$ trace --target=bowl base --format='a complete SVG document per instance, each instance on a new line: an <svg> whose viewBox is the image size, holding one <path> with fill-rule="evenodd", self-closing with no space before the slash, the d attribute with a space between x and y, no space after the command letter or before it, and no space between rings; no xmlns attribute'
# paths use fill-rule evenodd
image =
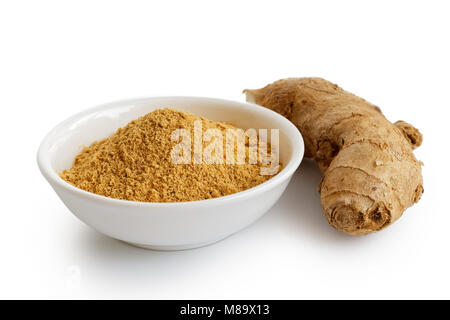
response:
<svg viewBox="0 0 450 320"><path fill-rule="evenodd" d="M144 249L158 251L176 251L192 249L207 246L222 240L223 239L217 239L219 240L215 240L207 242L194 244L186 245L148 245L129 242L124 241L126 243L133 246Z"/></svg>

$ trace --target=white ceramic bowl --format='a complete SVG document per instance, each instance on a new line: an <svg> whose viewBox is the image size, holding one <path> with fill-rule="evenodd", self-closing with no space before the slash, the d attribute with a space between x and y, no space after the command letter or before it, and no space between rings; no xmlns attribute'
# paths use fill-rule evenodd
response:
<svg viewBox="0 0 450 320"><path fill-rule="evenodd" d="M41 144L38 153L38 163L40 170L69 210L85 223L102 233L114 238L145 248L160 250L177 250L198 247L218 241L251 224L271 208L280 197L303 158L304 148L302 136L292 123L275 112L254 104L199 97L154 97L110 103L89 109L71 117L55 127L45 138ZM242 128L280 129L280 159L283 165L281 172L262 184L248 190L219 198L198 201L171 203L154 203L129 201L110 198L87 192L77 188L66 182L58 176L58 172L71 167L75 156L86 146L97 140L110 136L118 128L139 117L156 109L168 106L214 120L228 122Z"/></svg>

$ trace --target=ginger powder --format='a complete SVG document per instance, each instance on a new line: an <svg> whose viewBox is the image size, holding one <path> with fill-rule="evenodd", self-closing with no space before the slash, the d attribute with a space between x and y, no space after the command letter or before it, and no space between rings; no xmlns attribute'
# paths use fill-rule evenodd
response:
<svg viewBox="0 0 450 320"><path fill-rule="evenodd" d="M84 148L75 158L72 168L59 173L62 179L83 190L108 197L126 200L150 202L176 202L202 200L224 196L251 188L271 178L273 174L263 174L261 170L273 165L259 156L257 160L250 161L254 154L255 141L246 135L244 139L243 149L239 151L238 144L232 143L231 151L238 158L237 154L241 151L241 161L232 162L229 158L230 142L225 139L227 129L238 129L229 124L214 121L169 108L156 110L128 123L125 127L119 129L110 137ZM269 158L273 161L273 155L268 145ZM223 146L223 150L211 147L215 142L215 147ZM273 173L277 173L281 166L277 165ZM223 133L223 139L221 142L219 133ZM180 144L183 137L188 140ZM200 142L197 134L201 133Z"/></svg>

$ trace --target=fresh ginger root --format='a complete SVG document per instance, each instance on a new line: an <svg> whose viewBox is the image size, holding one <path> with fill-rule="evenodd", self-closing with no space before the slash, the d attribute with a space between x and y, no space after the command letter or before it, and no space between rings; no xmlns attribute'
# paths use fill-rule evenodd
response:
<svg viewBox="0 0 450 320"><path fill-rule="evenodd" d="M422 143L422 136L418 130L404 121L399 121L393 124L384 117L379 108L359 97L345 91L333 83L320 78L291 78L277 81L259 90L244 90L247 100L276 111L292 121L302 133L305 143L305 155L313 158L324 175L319 187L323 209L329 223L338 230L353 235L363 235L378 231L391 224L399 218L405 210L419 200L423 192L421 169L422 163L416 159L412 151Z"/></svg>

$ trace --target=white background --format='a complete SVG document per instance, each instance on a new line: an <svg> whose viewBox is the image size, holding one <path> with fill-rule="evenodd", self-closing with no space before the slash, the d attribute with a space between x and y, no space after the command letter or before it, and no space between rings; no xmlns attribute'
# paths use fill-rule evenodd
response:
<svg viewBox="0 0 450 320"><path fill-rule="evenodd" d="M450 298L450 229L448 160L450 67L450 9L447 1L307 1L130 1L19 1L0 1L0 77L1 139L0 298L288 298ZM199 95L244 101L243 88L258 88L282 77L322 76L380 106L390 121L402 119L412 123L424 133L424 144L415 153L424 164L425 193L420 203L409 209L398 222L384 231L365 237L346 236L329 227L323 215L317 191L320 175L312 162L303 162L280 202L257 223L220 243L200 249L178 252L153 252L135 248L97 233L77 220L65 207L41 175L36 165L35 156L40 141L53 126L75 113L94 105L125 98L162 95Z"/></svg>

